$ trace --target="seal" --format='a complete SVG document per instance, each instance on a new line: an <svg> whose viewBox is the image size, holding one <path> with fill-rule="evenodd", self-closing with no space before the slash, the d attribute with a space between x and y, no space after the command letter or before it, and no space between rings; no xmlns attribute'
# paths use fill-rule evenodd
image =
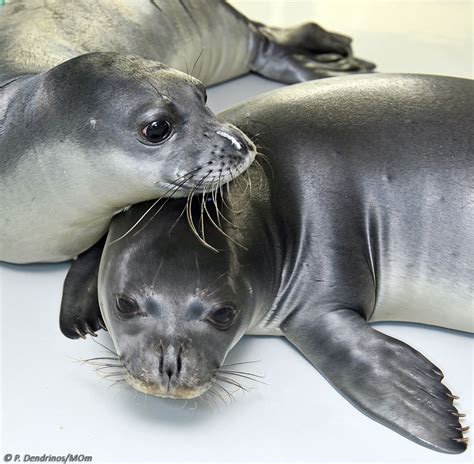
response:
<svg viewBox="0 0 474 464"><path fill-rule="evenodd" d="M370 321L406 321L474 332L471 252L473 244L472 183L474 148L472 102L474 85L470 80L437 76L395 75L367 75L295 85L264 94L218 115L246 131L267 158L268 164L254 162L246 174L236 179L222 195L202 196L188 212L188 221L197 224L198 240L182 216L185 201L173 200L138 234L116 241L150 206L143 203L114 218L103 254L96 248L74 262L65 282L60 323L63 332L70 338L92 333L105 322L117 351L116 364L123 369L123 379L136 389L153 395L189 398L226 382L225 356L244 334L281 335L287 338L345 398L366 415L419 444L440 452L459 453L465 450L467 441L451 391L442 383L442 371L415 349L370 327ZM219 252L201 245L203 240Z"/></svg>
<svg viewBox="0 0 474 464"><path fill-rule="evenodd" d="M0 197L0 260L17 263L63 261L76 256L89 248L105 234L112 216L128 205L148 199L186 195L213 189L244 171L255 158L255 146L238 128L218 120L206 105L206 91L204 85L193 77L155 62L136 57L111 53L92 53L74 58L40 74L13 79L0 90L0 109L1 133L0 142Z"/></svg>
<svg viewBox="0 0 474 464"><path fill-rule="evenodd" d="M85 0L17 0L7 3L0 11L0 41L2 48L0 59L0 82L8 77L43 72L78 55L94 52L114 52L140 56L192 74L207 85L227 80L252 71L269 78L289 83L353 72L365 72L374 68L373 64L353 56L350 38L340 34L328 32L312 22L293 28L274 28L249 20L223 0L97 0L93 2Z"/></svg>
<svg viewBox="0 0 474 464"><path fill-rule="evenodd" d="M113 74L106 76L101 68L105 55L79 56L93 52L117 52L145 57L149 62L134 60L134 67L144 66L142 77L161 67L160 62L199 77L206 85L220 82L253 71L267 77L289 83L347 73L370 71L374 65L353 56L349 38L326 31L312 23L289 29L272 28L250 21L222 0L99 0L91 3L85 0L16 0L0 10L0 170L2 204L0 211L0 260L15 263L67 261L86 250L105 233L110 219L115 212L130 204L170 193L166 187L177 179L169 171L183 175L213 160L213 156L203 156L190 160L197 152L219 150L227 143L232 149L226 154L232 158L242 142L243 153L249 146L240 132L228 127L213 134L216 140L201 138L209 131L203 126L216 127L201 99L190 101L176 94L182 90L178 85L173 89L169 82L196 82L170 71L160 71L164 83L153 78L156 93L150 84L145 92L135 78L130 84L130 69L116 56ZM151 157L144 154L145 147L135 148L136 136L128 131L130 121L120 120L127 111L139 111L131 105L138 92L140 104L146 105L144 92L163 95L163 85L168 88L170 105L180 101L175 109L183 112L176 124L203 120L194 127L200 134L187 129L188 141L176 134ZM154 121L162 125L149 129L167 136L168 121ZM35 224L34 234L30 230L30 223ZM204 95L201 85L197 84L200 94Z"/></svg>

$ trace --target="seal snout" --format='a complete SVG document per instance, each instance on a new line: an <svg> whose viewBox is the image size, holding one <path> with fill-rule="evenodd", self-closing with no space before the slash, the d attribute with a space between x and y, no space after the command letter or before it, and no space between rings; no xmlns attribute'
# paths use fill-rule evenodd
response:
<svg viewBox="0 0 474 464"><path fill-rule="evenodd" d="M125 363L126 369L126 380L134 389L147 394L168 398L187 399L199 396L210 388L210 379L197 368L198 364L195 351L177 340L169 342L163 340L156 345L150 346L148 352L135 355L131 363Z"/></svg>
<svg viewBox="0 0 474 464"><path fill-rule="evenodd" d="M168 383L168 392L169 390L171 382L179 377L182 369L183 360L182 359L183 346L181 343L176 351L174 345L170 345L165 349L161 341L158 352L159 358L159 362L158 371L163 383Z"/></svg>
<svg viewBox="0 0 474 464"><path fill-rule="evenodd" d="M241 130L234 126L230 124L226 124L223 128L215 131L215 134L219 137L226 139L233 151L239 152L245 158L255 153L256 151L256 147L252 142Z"/></svg>
<svg viewBox="0 0 474 464"><path fill-rule="evenodd" d="M221 130L217 130L216 133L218 135L225 138L230 141L232 146L239 151L243 151L243 143L237 139L238 138L228 133Z"/></svg>

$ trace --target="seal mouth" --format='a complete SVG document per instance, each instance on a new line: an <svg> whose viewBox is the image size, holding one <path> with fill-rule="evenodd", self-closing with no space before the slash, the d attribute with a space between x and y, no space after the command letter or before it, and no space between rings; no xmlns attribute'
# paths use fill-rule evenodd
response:
<svg viewBox="0 0 474 464"><path fill-rule="evenodd" d="M239 149L240 159L231 165L226 165L218 169L213 168L214 161L211 160L207 163L183 175L177 175L176 179L160 182L160 185L167 190L179 189L177 197L180 191L186 194L191 193L195 194L208 193L232 181L248 169L255 159L257 152L255 145L249 140L246 143L246 154L241 153L244 148L239 144ZM234 143L240 143L236 137Z"/></svg>
<svg viewBox="0 0 474 464"><path fill-rule="evenodd" d="M163 398L180 399L190 399L198 397L202 395L211 388L212 383L208 382L202 385L195 387L182 386L172 387L155 383L149 383L135 377L127 373L125 377L126 382L134 389L142 393Z"/></svg>

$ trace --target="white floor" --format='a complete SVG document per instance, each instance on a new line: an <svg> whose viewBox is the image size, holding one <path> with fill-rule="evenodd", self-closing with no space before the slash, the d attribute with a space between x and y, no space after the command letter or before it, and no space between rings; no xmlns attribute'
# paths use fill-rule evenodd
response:
<svg viewBox="0 0 474 464"><path fill-rule="evenodd" d="M61 335L57 324L62 283L68 264L26 266L0 265L1 363L1 460L5 454L59 455L80 453L93 456L93 462L116 461L208 461L415 462L440 462L465 463L474 461L473 446L463 455L453 456L438 454L415 444L363 416L337 394L315 370L285 340L277 338L248 337L230 354L233 361L261 360L248 368L257 373L265 373L265 385L258 385L245 395L237 395L237 401L211 410L193 405L147 397L121 387L111 387L88 367L77 363L75 359L101 355L104 350L90 340L71 341ZM472 1L348 1L276 1L233 0L233 4L246 14L263 22L284 25L313 20L328 28L353 35L356 54L379 63L379 71L428 73L472 77L473 69ZM469 335L425 327L396 324L379 324L377 329L403 340L418 349L444 370L447 385L459 396L458 409L468 414L465 424L471 423L474 386L474 337ZM253 76L248 76L209 90L211 107L217 111L256 94L276 88L278 84ZM110 343L107 334L101 334L100 341Z"/></svg>

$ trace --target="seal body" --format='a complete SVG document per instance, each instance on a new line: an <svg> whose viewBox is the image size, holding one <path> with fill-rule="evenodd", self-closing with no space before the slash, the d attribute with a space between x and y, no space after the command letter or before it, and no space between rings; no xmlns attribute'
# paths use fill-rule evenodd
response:
<svg viewBox="0 0 474 464"><path fill-rule="evenodd" d="M78 55L101 51L112 52L141 56L147 59L166 63L171 67L185 71L193 69L205 83L211 83L231 78L249 71L250 58L249 53L251 37L246 22L227 12L226 3L213 0L205 2L180 1L102 0L93 3L86 1L54 1L35 0L10 2L0 13L0 41L3 45L0 69L0 75L40 73ZM213 44L217 37L227 38L219 42L219 52ZM212 19L214 15L225 19L219 22Z"/></svg>
<svg viewBox="0 0 474 464"><path fill-rule="evenodd" d="M374 67L372 63L353 57L349 38L340 34L330 33L313 23L294 28L284 29L267 27L248 19L222 0L100 0L92 2L85 0L17 0L8 2L0 11L0 41L2 48L0 59L0 80L13 76L42 72L81 54L96 52L115 52L140 56L147 59L162 62L173 68L192 74L207 84L219 82L247 73L252 70L268 77L287 82L294 82L350 72L367 71Z"/></svg>
<svg viewBox="0 0 474 464"><path fill-rule="evenodd" d="M193 233L182 217L184 202L172 201L137 236L116 240L147 211L148 204L137 205L114 219L100 263L98 278L98 303L82 297L81 288L93 288L97 274L81 272L100 262L96 251L74 263L65 283L61 321L62 331L72 338L94 332L104 321L112 337L127 381L138 390L162 396L191 397L225 383L225 355L244 333L286 336L341 394L366 415L422 445L446 453L463 452L467 444L451 392L442 382L442 371L412 347L372 329L368 321L393 320L422 323L474 333L472 297L473 271L471 261L473 242L472 188L473 148L472 81L445 77L405 75L372 75L303 84L269 92L219 115L248 133L267 159L259 165L259 156L246 174L236 179L222 197L195 198L196 206L187 215L189 222L196 224ZM221 251L215 252L202 245L203 241Z"/></svg>
<svg viewBox="0 0 474 464"><path fill-rule="evenodd" d="M258 324L259 330L278 330L282 322L298 311L301 295L308 299L335 298L349 302L370 321L393 320L423 323L469 332L474 332L473 295L473 268L470 257L474 244L473 192L474 160L473 115L467 104L474 97L474 83L469 80L430 76L388 75L358 77L281 90L263 95L221 114L222 119L238 123L252 137L259 134L255 141L269 157L275 176L261 195L267 196L265 215L252 217L253 230L258 217L270 218L255 229L272 233L272 250L282 250L282 265L272 262L269 267L283 270L273 307ZM251 239L235 233L251 250L249 258L259 255ZM371 288L370 292L353 294L353 288ZM266 239L262 235L258 246L264 246Z"/></svg>

